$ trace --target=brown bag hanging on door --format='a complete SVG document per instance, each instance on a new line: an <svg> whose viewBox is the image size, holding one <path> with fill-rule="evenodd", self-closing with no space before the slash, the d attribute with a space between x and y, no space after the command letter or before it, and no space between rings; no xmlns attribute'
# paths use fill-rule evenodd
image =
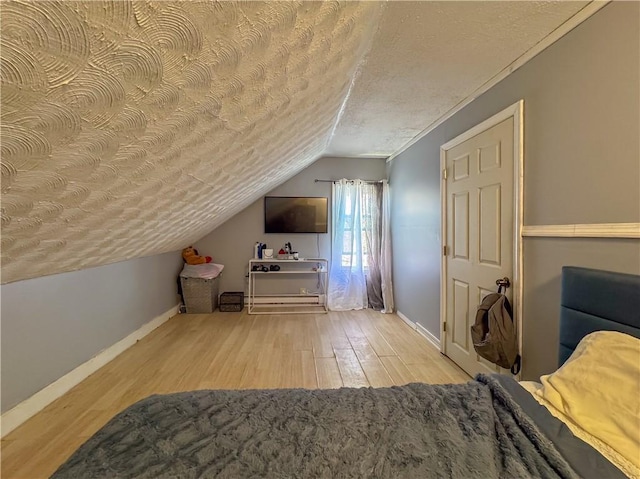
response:
<svg viewBox="0 0 640 479"><path fill-rule="evenodd" d="M503 368L511 370L512 374L517 374L520 369L520 357L518 353L518 344L516 331L512 317L512 308L506 296L500 293L493 293L486 296L478 307L475 322L471 327L471 335L475 351L481 356Z"/></svg>

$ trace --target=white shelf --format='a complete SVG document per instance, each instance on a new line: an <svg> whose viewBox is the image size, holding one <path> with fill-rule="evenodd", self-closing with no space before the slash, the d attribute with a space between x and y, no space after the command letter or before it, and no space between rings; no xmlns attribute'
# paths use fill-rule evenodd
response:
<svg viewBox="0 0 640 479"><path fill-rule="evenodd" d="M298 260L292 259L279 259L273 258L275 259L251 259L250 262L253 263L277 263L281 262L292 263L304 263L323 262L327 262L327 259L317 258L299 258Z"/></svg>
<svg viewBox="0 0 640 479"><path fill-rule="evenodd" d="M301 274L320 273L324 273L327 271L323 270L293 270L285 271L282 270L278 271L252 271L253 274Z"/></svg>
<svg viewBox="0 0 640 479"><path fill-rule="evenodd" d="M265 304L253 305L252 311L248 314L259 315L271 315L275 314L279 315L292 314L326 314L327 310L325 306L321 304L271 304L273 305Z"/></svg>
<svg viewBox="0 0 640 479"><path fill-rule="evenodd" d="M294 293L289 293L285 294L265 294L258 296L262 298L273 297L298 297L317 298L319 295L319 293L310 293L306 294Z"/></svg>
<svg viewBox="0 0 640 479"><path fill-rule="evenodd" d="M324 313L328 311L326 304L326 294L328 279L328 261L323 258L308 258L304 259L249 259L249 289L247 303L249 314L313 314ZM283 294L255 295L257 278L267 278L271 275L284 275L301 275L318 274L320 287L318 292L313 294ZM270 297L290 298L295 299L308 298L310 302L300 302L294 301L290 303L282 302L265 303L261 301L256 302L256 298L262 299ZM282 268L278 271L252 271L254 264L282 264ZM291 269L291 263L300 263L305 264L316 263L320 269ZM323 303L314 303L311 298L323 298Z"/></svg>

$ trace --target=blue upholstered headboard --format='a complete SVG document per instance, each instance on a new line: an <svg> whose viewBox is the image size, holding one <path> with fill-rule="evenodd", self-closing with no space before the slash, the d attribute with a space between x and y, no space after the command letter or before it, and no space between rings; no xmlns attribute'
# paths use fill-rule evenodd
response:
<svg viewBox="0 0 640 479"><path fill-rule="evenodd" d="M566 361L582 338L589 333L600 330L610 330L623 332L640 338L640 276L578 267L565 266L562 270L562 285L560 322L559 367Z"/></svg>

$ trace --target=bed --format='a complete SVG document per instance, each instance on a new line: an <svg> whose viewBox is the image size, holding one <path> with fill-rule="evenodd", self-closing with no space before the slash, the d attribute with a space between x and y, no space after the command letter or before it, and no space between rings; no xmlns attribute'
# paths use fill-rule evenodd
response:
<svg viewBox="0 0 640 479"><path fill-rule="evenodd" d="M73 454L51 477L58 478L170 477L174 478L313 477L434 477L453 478L530 477L553 478L621 478L638 474L633 455L640 455L638 397L624 398L640 383L633 362L640 363L640 277L567 266L562 271L562 297L558 372L542 377L540 383L519 384L509 376L481 375L465 384L438 385L410 384L401 387L322 390L197 391L153 396L136 403L117 415ZM598 382L614 381L615 399L603 398ZM620 420L626 436L622 445L609 444L610 436L619 437ZM593 420L581 432L580 407L586 407L586 416ZM601 368L607 373L587 380L585 372ZM619 407L623 410L614 414L613 426L605 423L609 411ZM568 406L563 393L577 395Z"/></svg>

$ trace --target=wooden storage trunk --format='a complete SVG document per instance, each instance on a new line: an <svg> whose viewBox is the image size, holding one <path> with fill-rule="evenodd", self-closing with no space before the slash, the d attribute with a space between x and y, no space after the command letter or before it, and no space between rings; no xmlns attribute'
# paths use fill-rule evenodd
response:
<svg viewBox="0 0 640 479"><path fill-rule="evenodd" d="M211 313L216 309L218 296L219 278L210 279L192 278L181 277L181 283L186 310L187 314L200 313Z"/></svg>
<svg viewBox="0 0 640 479"><path fill-rule="evenodd" d="M243 310L244 304L244 292L223 292L220 296L220 302L219 307L220 311L227 312L238 312Z"/></svg>

